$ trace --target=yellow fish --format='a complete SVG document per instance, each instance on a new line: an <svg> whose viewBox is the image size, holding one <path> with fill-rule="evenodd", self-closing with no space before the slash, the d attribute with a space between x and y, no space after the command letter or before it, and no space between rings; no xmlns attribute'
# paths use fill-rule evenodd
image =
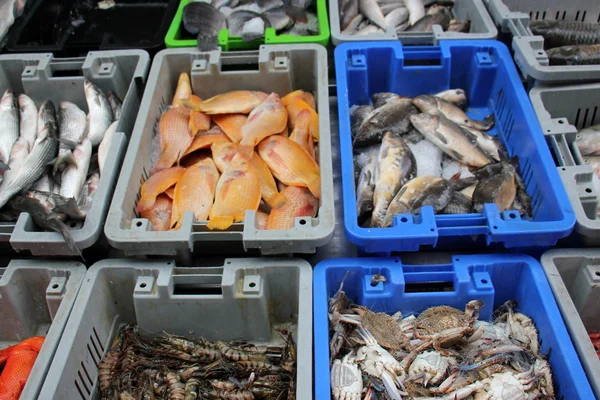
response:
<svg viewBox="0 0 600 400"><path fill-rule="evenodd" d="M209 148L215 143L230 142L228 136L223 133L209 133L205 134L199 133L201 134L196 135L192 142L188 148L183 155L187 155L197 150Z"/></svg>
<svg viewBox="0 0 600 400"><path fill-rule="evenodd" d="M207 115L201 112L194 111L190 111L189 129L191 135L196 135L200 131L205 131L209 129L211 125L211 118Z"/></svg>
<svg viewBox="0 0 600 400"><path fill-rule="evenodd" d="M150 209L140 213L141 218L147 218L152 224L154 231L165 231L169 230L173 203L170 197L165 193L158 195L154 204Z"/></svg>
<svg viewBox="0 0 600 400"><path fill-rule="evenodd" d="M177 106L183 107L183 101L189 98L192 94L192 90L190 78L187 73L184 72L179 75L178 82L176 89L172 102L172 106L176 107Z"/></svg>
<svg viewBox="0 0 600 400"><path fill-rule="evenodd" d="M316 111L316 104L314 98L312 94L301 90L297 90L292 92L291 92L285 96L281 99L282 103L286 106L296 99L300 99L307 103L312 109Z"/></svg>
<svg viewBox="0 0 600 400"><path fill-rule="evenodd" d="M238 113L234 114L216 114L212 116L213 122L221 128L225 134L229 137L232 142L239 143L242 139L242 127L246 122L248 118L246 115Z"/></svg>
<svg viewBox="0 0 600 400"><path fill-rule="evenodd" d="M297 98L292 101L286 106L289 116L289 126L292 130L295 128L296 120L301 111L308 110L311 114L309 126L309 131L311 135L315 141L319 141L319 117L315 110L313 109L304 101L301 99Z"/></svg>
<svg viewBox="0 0 600 400"><path fill-rule="evenodd" d="M151 176L142 184L141 191L141 196L137 206L137 212L140 213L151 209L155 202L158 195L164 192L172 186L176 184L183 174L186 169L181 167L175 167L163 170L162 170Z"/></svg>
<svg viewBox="0 0 600 400"><path fill-rule="evenodd" d="M256 108L250 113L246 122L241 128L242 134L241 144L248 146L256 146L262 140L268 136L282 132L285 128L288 120L288 115L286 109L281 103L278 94L272 93Z"/></svg>
<svg viewBox="0 0 600 400"><path fill-rule="evenodd" d="M309 127L311 115L308 110L302 110L298 115L296 121L295 127L292 133L289 138L293 141L300 145L314 160L315 158L315 148L313 139L309 132Z"/></svg>
<svg viewBox="0 0 600 400"><path fill-rule="evenodd" d="M286 230L294 227L296 217L316 217L319 205L319 201L314 197L308 189L302 187L288 186L277 196L267 222L267 229L274 230Z"/></svg>
<svg viewBox="0 0 600 400"><path fill-rule="evenodd" d="M188 126L190 117L190 111L184 108L178 107L168 109L161 117L159 122L160 146L160 154L159 159L156 164L149 173L153 174L163 169L169 168L179 161L192 142L194 136L191 134Z"/></svg>
<svg viewBox="0 0 600 400"><path fill-rule="evenodd" d="M258 153L265 162L273 174L275 178L287 185L307 187L316 198L320 198L321 185L320 178L320 170L314 159L299 145L290 139L277 135L273 135L262 141L258 146Z"/></svg>
<svg viewBox="0 0 600 400"><path fill-rule="evenodd" d="M198 104L190 102L184 102L186 106L196 111L200 111L209 114L225 114L240 113L247 114L260 105L268 96L266 93L257 91L238 90L224 93L213 97Z"/></svg>

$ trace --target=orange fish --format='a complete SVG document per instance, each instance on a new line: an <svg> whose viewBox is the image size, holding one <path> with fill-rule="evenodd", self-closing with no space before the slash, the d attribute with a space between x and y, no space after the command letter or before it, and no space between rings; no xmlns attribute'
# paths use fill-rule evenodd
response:
<svg viewBox="0 0 600 400"><path fill-rule="evenodd" d="M158 195L164 192L169 188L177 183L185 171L187 169L180 167L174 167L169 169L163 170L151 176L142 184L141 191L141 197L137 206L137 212L141 213L141 212L150 210L154 204Z"/></svg>
<svg viewBox="0 0 600 400"><path fill-rule="evenodd" d="M188 168L176 185L175 188L175 196L173 200L173 209L170 226L174 229L180 229L185 211L192 211L194 215L195 220L205 220L208 218L210 209L213 203L216 185L219 179L219 173L213 161L209 157Z"/></svg>
<svg viewBox="0 0 600 400"><path fill-rule="evenodd" d="M155 202L151 208L140 213L140 216L149 220L152 224L154 231L166 231L170 229L173 202L172 199L173 194L169 195L169 191L173 188L169 188L166 192L158 195Z"/></svg>
<svg viewBox="0 0 600 400"><path fill-rule="evenodd" d="M183 157L180 161L180 165L183 167L188 168L193 165L200 161L204 160L206 158L210 158L211 154L209 149L205 149L207 150L201 150L190 153Z"/></svg>
<svg viewBox="0 0 600 400"><path fill-rule="evenodd" d="M207 225L207 229L225 230L235 222L240 222L244 220L246 210L257 210L261 199L260 182L258 175L254 169L250 168L246 156L239 153L234 156L231 168L226 169L217 184L214 204L210 211L209 223Z"/></svg>
<svg viewBox="0 0 600 400"><path fill-rule="evenodd" d="M308 110L302 110L298 115L296 121L295 127L292 133L289 138L293 141L300 145L313 159L315 159L314 142L312 137L309 132L309 127L311 115Z"/></svg>
<svg viewBox="0 0 600 400"><path fill-rule="evenodd" d="M307 103L312 109L316 111L316 104L314 98L312 94L301 90L297 90L292 92L291 92L285 96L281 99L283 105L286 106L296 99L300 99Z"/></svg>
<svg viewBox="0 0 600 400"><path fill-rule="evenodd" d="M215 164L220 172L222 173L230 166L234 156L241 150L241 146L239 144L230 142L216 142L211 147L212 157Z"/></svg>
<svg viewBox="0 0 600 400"><path fill-rule="evenodd" d="M181 100L181 105L191 110L194 110L198 112L197 110L199 106L203 101L199 96L193 94L189 96L189 98Z"/></svg>
<svg viewBox="0 0 600 400"><path fill-rule="evenodd" d="M246 124L241 128L242 136L241 145L256 146L262 140L268 136L282 132L284 130L288 120L288 115L286 109L281 103L278 95L272 92L262 103L249 114Z"/></svg>
<svg viewBox="0 0 600 400"><path fill-rule="evenodd" d="M223 133L213 133L205 134L199 133L193 140L189 148L185 151L184 156L189 154L197 150L209 148L215 143L226 142L230 142L228 136Z"/></svg>
<svg viewBox="0 0 600 400"><path fill-rule="evenodd" d="M283 137L288 138L289 136L289 130L287 126L286 124L286 127L279 133L277 133Z"/></svg>
<svg viewBox="0 0 600 400"><path fill-rule="evenodd" d="M164 194L168 196L171 199L175 198L174 197L174 191L175 187L173 186L165 190Z"/></svg>
<svg viewBox="0 0 600 400"><path fill-rule="evenodd" d="M232 142L239 143L242 138L242 127L246 122L248 117L246 115L237 113L238 114L216 114L212 116L213 122L218 125L229 138Z"/></svg>
<svg viewBox="0 0 600 400"><path fill-rule="evenodd" d="M259 144L258 149L259 154L265 162L273 174L275 178L287 185L307 187L316 198L320 198L321 183L320 182L320 170L314 159L299 145L291 140L277 135L273 135L264 140Z"/></svg>
<svg viewBox="0 0 600 400"><path fill-rule="evenodd" d="M268 219L267 229L274 230L283 230L290 229L294 227L296 217L315 217L317 213L319 205L319 201L314 197L308 189L302 187L288 186L280 193L274 201L273 207Z"/></svg>
<svg viewBox="0 0 600 400"><path fill-rule="evenodd" d="M184 72L179 75L177 86L172 102L172 106L178 106L183 107L183 101L189 98L192 94L192 89L189 75Z"/></svg>
<svg viewBox="0 0 600 400"><path fill-rule="evenodd" d="M160 131L160 157L156 164L149 173L153 174L163 169L169 168L179 161L192 142L194 137L190 132L188 127L190 115L190 111L184 108L176 107L168 110L162 115L159 123Z"/></svg>
<svg viewBox="0 0 600 400"><path fill-rule="evenodd" d="M266 230L267 228L267 224L269 216L269 215L263 212L259 211L256 212L255 226L257 229Z"/></svg>
<svg viewBox="0 0 600 400"><path fill-rule="evenodd" d="M186 103L186 106L196 111L201 111L210 114L225 114L240 113L247 114L260 105L267 97L267 93L256 91L239 90L235 91L232 91L217 95L199 104Z"/></svg>
<svg viewBox="0 0 600 400"><path fill-rule="evenodd" d="M319 141L319 117L315 110L310 107L306 102L298 98L296 98L286 106L289 116L289 125L292 130L295 128L296 120L301 111L305 110L309 111L311 115L309 127L309 131L315 141Z"/></svg>
<svg viewBox="0 0 600 400"><path fill-rule="evenodd" d="M18 400L30 374L44 341L44 337L39 336L37 337L29 338L14 346L11 346L10 351L0 377L0 399L5 400Z"/></svg>
<svg viewBox="0 0 600 400"><path fill-rule="evenodd" d="M190 113L189 128L191 135L195 135L200 131L204 131L209 129L211 125L211 118L207 115L201 112L193 111L193 109Z"/></svg>

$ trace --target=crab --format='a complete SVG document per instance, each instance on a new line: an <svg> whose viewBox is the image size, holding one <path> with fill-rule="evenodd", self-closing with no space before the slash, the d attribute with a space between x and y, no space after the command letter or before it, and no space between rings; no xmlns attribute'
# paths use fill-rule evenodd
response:
<svg viewBox="0 0 600 400"><path fill-rule="evenodd" d="M522 344L527 348L529 348L534 355L538 355L539 349L538 332L531 318L519 312L514 312L514 308L516 307L516 301L510 300L505 303L502 307L507 309L506 313L502 314L499 318L501 320L505 318L506 320L506 329L510 338Z"/></svg>
<svg viewBox="0 0 600 400"><path fill-rule="evenodd" d="M408 349L410 346L409 336L404 333L403 326L400 325L396 318L385 313L376 313L363 306L358 306L352 309L357 314L344 314L340 320L349 324L361 326L370 332L380 346L390 350L395 350ZM408 325L405 327L408 329Z"/></svg>
<svg viewBox="0 0 600 400"><path fill-rule="evenodd" d="M545 359L538 358L535 362L533 368L535 374L540 378L538 381L540 384L539 388L543 395L552 397L555 395L554 390L552 379L552 375L550 366Z"/></svg>
<svg viewBox="0 0 600 400"><path fill-rule="evenodd" d="M352 351L342 359L336 359L331 368L330 381L334 400L360 400L363 387L362 373L360 371L356 362L356 356Z"/></svg>
<svg viewBox="0 0 600 400"><path fill-rule="evenodd" d="M448 368L449 364L455 363L453 358L443 357L438 351L428 351L422 353L417 356L410 366L408 371L409 375L408 380L416 380L423 376L423 386L426 387L428 383L435 385L444 377Z"/></svg>
<svg viewBox="0 0 600 400"><path fill-rule="evenodd" d="M467 303L465 307L465 313L459 310L448 306L438 306L429 308L420 314L414 323L416 337L421 339L451 328L458 328L471 326L479 318L479 311L484 304L481 300L474 300Z"/></svg>

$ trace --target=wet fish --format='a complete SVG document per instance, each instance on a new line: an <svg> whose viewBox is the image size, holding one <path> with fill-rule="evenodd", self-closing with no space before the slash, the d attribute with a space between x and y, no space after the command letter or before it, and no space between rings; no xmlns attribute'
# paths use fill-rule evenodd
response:
<svg viewBox="0 0 600 400"><path fill-rule="evenodd" d="M48 210L55 213L60 214L63 221L67 217L75 221L85 220L86 214L80 210L77 202L72 198L67 199L59 194L51 192L45 192L33 190L29 190L21 195L23 196L36 199Z"/></svg>
<svg viewBox="0 0 600 400"><path fill-rule="evenodd" d="M295 222L295 218L300 217L316 217L319 205L319 201L313 196L309 190L303 187L287 186L277 197L273 202L273 206L268 218L267 225L267 229L274 230L282 230L293 229Z"/></svg>
<svg viewBox="0 0 600 400"><path fill-rule="evenodd" d="M461 89L448 89L450 90L443 91L436 94L434 96L442 99L453 104L462 109L464 109L467 103L467 99L465 91Z"/></svg>
<svg viewBox="0 0 600 400"><path fill-rule="evenodd" d="M94 197L98 187L100 179L100 175L98 172L94 172L88 179L84 185L80 194L78 203L80 212L85 215L92 209Z"/></svg>
<svg viewBox="0 0 600 400"><path fill-rule="evenodd" d="M346 27L346 28L343 29L341 33L345 35L352 35L357 33L359 25L363 22L364 18L362 14L358 14L351 20L349 22Z"/></svg>
<svg viewBox="0 0 600 400"><path fill-rule="evenodd" d="M450 14L442 8L443 11L438 12L434 14L429 14L424 16L406 29L406 32L432 32L433 25L440 25L444 31L448 28L451 18Z"/></svg>
<svg viewBox="0 0 600 400"><path fill-rule="evenodd" d="M400 98L390 100L384 105L374 110L363 122L356 133L353 142L353 147L362 147L381 141L386 132L390 132L395 135L401 135L405 133L410 129L411 125L409 116L417 113L416 108L411 104L411 99Z"/></svg>
<svg viewBox="0 0 600 400"><path fill-rule="evenodd" d="M340 0L340 27L342 31L348 27L353 19L358 15L359 11L359 0Z"/></svg>
<svg viewBox="0 0 600 400"><path fill-rule="evenodd" d="M76 162L66 167L62 174L60 195L66 198L74 198L78 200L82 188L87 178L87 174L92 154L92 144L89 138L84 138L80 145L79 143L73 151L73 156Z"/></svg>
<svg viewBox="0 0 600 400"><path fill-rule="evenodd" d="M278 193L277 185L273 176L269 168L263 159L255 151L252 155L250 162L250 167L254 169L258 176L260 181L261 193L261 197L269 206L273 207L273 202L275 197Z"/></svg>
<svg viewBox="0 0 600 400"><path fill-rule="evenodd" d="M496 137L472 128L462 127L464 131L471 135L476 142L479 147L483 151L496 161L507 160L508 158L508 154L506 149L504 145L500 139Z"/></svg>
<svg viewBox="0 0 600 400"><path fill-rule="evenodd" d="M579 131L576 137L575 143L581 154L583 156L600 155L600 124L588 127Z"/></svg>
<svg viewBox="0 0 600 400"><path fill-rule="evenodd" d="M8 164L9 169L4 173L2 181L0 185L0 193L4 191L13 178L13 177L17 175L20 169L24 163L29 153L29 144L25 137L21 136L14 144L11 150L10 156L10 160Z"/></svg>
<svg viewBox="0 0 600 400"><path fill-rule="evenodd" d="M112 141L116 133L117 128L119 120L112 123L107 130L102 141L99 146L97 152L98 162L100 174L103 174L104 167Z"/></svg>
<svg viewBox="0 0 600 400"><path fill-rule="evenodd" d="M261 14L251 19L244 24L241 35L243 42L250 42L258 39L264 36L266 28L270 27L268 19L267 21Z"/></svg>
<svg viewBox="0 0 600 400"><path fill-rule="evenodd" d="M313 137L311 135L309 129L310 124L311 114L308 110L302 110L298 115L296 120L295 127L290 136L289 139L295 142L301 146L314 160L315 158L315 150Z"/></svg>
<svg viewBox="0 0 600 400"><path fill-rule="evenodd" d="M192 90L190 78L188 73L183 72L178 76L178 81L171 105L175 107L176 106L185 107L184 101L189 99L193 95Z"/></svg>
<svg viewBox="0 0 600 400"><path fill-rule="evenodd" d="M362 123L366 118L373 110L373 106L367 105L361 105L359 106L355 105L350 108L350 116L351 128L352 136L354 137L358 129Z"/></svg>
<svg viewBox="0 0 600 400"><path fill-rule="evenodd" d="M365 165L359 170L360 172L356 188L357 203L356 204L359 223L362 222L371 215L374 207L373 200L375 185L375 171L377 163L377 155L373 154L369 159Z"/></svg>
<svg viewBox="0 0 600 400"><path fill-rule="evenodd" d="M401 136L404 141L408 144L416 144L425 139L424 138L423 136L417 129L411 128L407 133Z"/></svg>
<svg viewBox="0 0 600 400"><path fill-rule="evenodd" d="M233 142L239 143L242 139L242 127L246 122L248 118L246 115L237 113L238 114L216 114L212 116L212 120L215 124L219 126L228 137Z"/></svg>
<svg viewBox="0 0 600 400"><path fill-rule="evenodd" d="M241 144L247 146L256 146L260 141L269 136L280 132L286 127L288 120L288 114L285 107L281 104L279 96L272 92L261 104L250 113L246 122L241 128L242 134Z"/></svg>
<svg viewBox="0 0 600 400"><path fill-rule="evenodd" d="M220 143L214 143L211 147L212 157L219 171L222 173L229 168L234 156L243 149L239 144L231 142L222 142Z"/></svg>
<svg viewBox="0 0 600 400"><path fill-rule="evenodd" d="M290 28L281 32L282 35L305 36L315 35L319 34L319 20L316 14L312 12L308 11L305 13L306 19L306 23L302 23L300 20L296 20L296 23Z"/></svg>
<svg viewBox="0 0 600 400"><path fill-rule="evenodd" d="M250 167L247 156L237 152L232 161L232 166L224 171L217 184L214 204L211 208L207 228L211 230L224 230L228 228L235 222L242 222L245 218L245 214L247 210L257 211L261 199L260 182L258 175L254 169Z"/></svg>
<svg viewBox="0 0 600 400"><path fill-rule="evenodd" d="M394 136L388 132L383 138L381 147L377 158L374 177L375 185L373 200L374 205L371 226L374 227L383 227L384 219L389 205L392 200L405 183L412 179L416 174L416 162L410 149L402 139Z"/></svg>
<svg viewBox="0 0 600 400"><path fill-rule="evenodd" d="M107 93L107 98L109 102L111 109L113 113L113 119L115 120L119 120L121 115L122 108L122 104L121 100L114 92L109 90Z"/></svg>
<svg viewBox="0 0 600 400"><path fill-rule="evenodd" d="M360 12L370 21L375 25L380 28L385 30L386 25L385 18L379 6L375 0L358 0L358 4Z"/></svg>
<svg viewBox="0 0 600 400"><path fill-rule="evenodd" d="M307 103L301 99L297 98L289 103L286 107L289 117L288 124L290 129L294 129L299 114L304 110L308 110L311 116L310 121L309 127L309 131L314 140L318 142L320 133L319 130L319 117L316 111Z"/></svg>
<svg viewBox="0 0 600 400"><path fill-rule="evenodd" d="M208 219L210 209L213 203L216 186L220 176L214 163L209 157L187 169L178 181L175 187L171 220L170 224L172 229L180 229L185 211L192 211L194 215L194 219L200 221Z"/></svg>
<svg viewBox="0 0 600 400"><path fill-rule="evenodd" d="M473 184L461 190L460 193L464 195L471 201L474 191L477 185L475 184Z"/></svg>
<svg viewBox="0 0 600 400"><path fill-rule="evenodd" d="M210 51L218 48L218 38L219 32L223 29L227 29L227 22L224 14L210 4L199 2L191 2L184 6L182 20L184 28L187 32L197 37L199 51Z"/></svg>
<svg viewBox="0 0 600 400"><path fill-rule="evenodd" d="M230 142L229 137L220 131L215 133L200 134L196 135L191 143L187 149L182 155L185 156L197 150L206 149L210 148L213 144L223 142Z"/></svg>
<svg viewBox="0 0 600 400"><path fill-rule="evenodd" d="M500 212L510 209L516 197L515 170L513 166L509 164L504 164L500 173L494 175L489 178L479 182L474 190L472 200L475 212L482 212L484 204L490 203L495 204Z"/></svg>
<svg viewBox="0 0 600 400"><path fill-rule="evenodd" d="M211 118L204 113L192 110L190 111L189 130L191 135L195 135L201 131L205 131L210 129L211 125Z"/></svg>
<svg viewBox="0 0 600 400"><path fill-rule="evenodd" d="M294 24L294 20L287 15L285 7L277 7L269 10L265 12L264 17L267 19L269 27L274 28L277 32L282 30L290 27Z"/></svg>
<svg viewBox="0 0 600 400"><path fill-rule="evenodd" d="M443 210L441 210L441 213L446 214L465 214L470 213L472 209L472 205L471 198L460 192L453 192L449 202Z"/></svg>
<svg viewBox="0 0 600 400"><path fill-rule="evenodd" d="M600 44L600 24L593 22L570 21L564 20L538 20L530 22L530 29L534 35L540 35L544 37L544 44L545 48L551 48L570 45L595 44Z"/></svg>
<svg viewBox="0 0 600 400"><path fill-rule="evenodd" d="M470 20L451 20L446 30L448 32L452 32L469 33L471 24Z"/></svg>
<svg viewBox="0 0 600 400"><path fill-rule="evenodd" d="M589 65L600 64L600 44L595 44L591 45L581 45L563 46L547 50L546 53L549 59L550 65Z"/></svg>
<svg viewBox="0 0 600 400"><path fill-rule="evenodd" d="M410 17L409 18L410 25L414 25L418 21L425 16L425 11L424 7L423 0L404 0L404 6L408 9Z"/></svg>
<svg viewBox="0 0 600 400"><path fill-rule="evenodd" d="M166 231L170 229L172 212L173 200L163 193L157 196L156 200L153 206L149 209L140 213L140 218L146 218L152 225L154 231Z"/></svg>
<svg viewBox="0 0 600 400"><path fill-rule="evenodd" d="M375 33L380 33L384 32L384 30L374 25L368 25L363 28L359 29L356 34L359 35L367 35Z"/></svg>
<svg viewBox="0 0 600 400"><path fill-rule="evenodd" d="M184 108L176 107L167 110L161 117L159 123L160 147L160 158L150 172L152 174L164 169L171 167L180 160L192 143L194 137L191 134L188 127L189 121L190 111Z"/></svg>
<svg viewBox="0 0 600 400"><path fill-rule="evenodd" d="M385 22L386 26L394 28L399 25L405 22L409 19L409 13L406 7L401 7L393 10L386 15L385 16Z"/></svg>
<svg viewBox="0 0 600 400"><path fill-rule="evenodd" d="M302 90L297 90L289 93L281 99L281 103L285 106L287 106L291 103L297 99L301 99L307 104L314 110L317 110L315 101L314 97L311 92L306 92Z"/></svg>
<svg viewBox="0 0 600 400"><path fill-rule="evenodd" d="M7 167L9 162L10 154L12 147L19 137L20 129L19 109L16 98L11 90L6 90L0 101L0 125L2 128L2 133L0 136L0 163Z"/></svg>
<svg viewBox="0 0 600 400"><path fill-rule="evenodd" d="M186 105L195 111L200 111L210 115L215 114L227 114L238 113L247 114L260 105L268 96L265 92L240 90L238 91L232 91L221 94L208 99L199 104L188 104L186 101Z"/></svg>
<svg viewBox="0 0 600 400"><path fill-rule="evenodd" d="M37 134L37 117L38 111L36 106L32 99L24 94L18 96L18 101L20 112L20 136L27 140L30 149L32 148L35 142Z"/></svg>
<svg viewBox="0 0 600 400"><path fill-rule="evenodd" d="M113 121L112 111L109 103L104 93L98 87L86 79L84 82L85 95L88 107L88 123L87 136L91 141L94 147L98 146L102 140L107 129Z"/></svg>
<svg viewBox="0 0 600 400"><path fill-rule="evenodd" d="M446 118L459 125L479 130L486 131L492 128L494 124L493 115L488 116L482 121L473 120L469 117L459 108L453 104L435 96L427 95L421 95L416 97L412 100L413 104L422 112L432 115L444 115Z"/></svg>
<svg viewBox="0 0 600 400"><path fill-rule="evenodd" d="M142 184L140 195L140 199L136 208L137 212L140 213L151 209L155 202L158 195L164 192L169 188L177 183L186 170L185 168L179 167L175 167L163 170L162 170L151 176Z"/></svg>
<svg viewBox="0 0 600 400"><path fill-rule="evenodd" d="M50 171L43 175L31 188L31 190L47 192L52 192L59 193L61 187L55 188L55 183L51 175L52 175Z"/></svg>
<svg viewBox="0 0 600 400"><path fill-rule="evenodd" d="M390 101L394 101L398 99L403 98L395 93L389 92L380 92L375 94L371 95L371 100L373 105L370 110L375 109L382 107ZM368 106L360 106L363 107L370 107Z"/></svg>
<svg viewBox="0 0 600 400"><path fill-rule="evenodd" d="M447 155L464 164L476 167L481 167L491 162L491 158L480 149L465 133L459 126L441 115L418 114L410 116L410 120L415 128L427 139L444 151Z"/></svg>
<svg viewBox="0 0 600 400"><path fill-rule="evenodd" d="M86 114L76 105L70 102L62 101L59 106L59 134L60 140L58 156L53 166L53 174L66 164L77 166L77 162L73 155L72 151L77 145L81 143L86 130L87 123L86 118Z"/></svg>
<svg viewBox="0 0 600 400"><path fill-rule="evenodd" d="M287 185L307 187L316 198L320 198L321 188L320 169L316 162L301 146L289 139L277 135L273 135L262 141L258 146L258 152L260 156L265 162L276 179Z"/></svg>
<svg viewBox="0 0 600 400"><path fill-rule="evenodd" d="M527 192L525 184L522 178L518 172L515 172L514 176L515 178L515 183L517 191L516 192L516 200L520 203L521 207L520 214L526 214L532 217L532 199Z"/></svg>

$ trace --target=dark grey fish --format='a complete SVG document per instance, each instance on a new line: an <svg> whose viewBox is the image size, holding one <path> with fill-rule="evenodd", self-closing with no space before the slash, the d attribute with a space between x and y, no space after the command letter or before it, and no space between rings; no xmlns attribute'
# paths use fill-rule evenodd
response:
<svg viewBox="0 0 600 400"><path fill-rule="evenodd" d="M357 204L357 214L359 223L371 217L374 206L373 202L373 198L375 186L375 171L377 159L377 155L373 155L362 169L359 176L356 188Z"/></svg>
<svg viewBox="0 0 600 400"><path fill-rule="evenodd" d="M199 2L191 2L184 7L183 12L183 21L184 29L189 33L197 36L199 51L209 51L217 49L218 45L218 35L221 29L227 29L227 24L225 16L220 11L210 4Z"/></svg>
<svg viewBox="0 0 600 400"><path fill-rule="evenodd" d="M470 199L462 193L455 191L452 195L449 202L446 206L440 213L447 214L466 214L471 212L472 208L472 203Z"/></svg>
<svg viewBox="0 0 600 400"><path fill-rule="evenodd" d="M261 18L261 15L257 13L252 11L242 10L238 10L230 14L227 18L227 24L230 36L242 36L243 30L245 25L251 20L255 18Z"/></svg>
<svg viewBox="0 0 600 400"><path fill-rule="evenodd" d="M532 199L526 191L526 187L522 179L522 178L518 172L516 172L515 177L516 189L517 187L516 197L519 202L521 206L521 214L525 214L531 216L532 216Z"/></svg>
<svg viewBox="0 0 600 400"><path fill-rule="evenodd" d="M418 143L423 140L424 140L424 136L416 129L415 128L411 128L407 133L401 136L404 141L408 144L414 144Z"/></svg>
<svg viewBox="0 0 600 400"><path fill-rule="evenodd" d="M482 212L484 204L495 203L500 212L510 209L516 197L516 191L517 191L515 179L516 171L512 165L505 163L501 172L489 178L479 182L475 188L472 199L473 207L476 212Z"/></svg>
<svg viewBox="0 0 600 400"><path fill-rule="evenodd" d="M397 99L402 97L394 93L388 92L380 92L372 95L371 98L373 104L373 108L378 108L384 105L390 100Z"/></svg>
<svg viewBox="0 0 600 400"><path fill-rule="evenodd" d="M357 131L359 127L366 118L374 109L371 105L364 105L356 106L357 105L350 107L350 116L351 128L352 136L354 136Z"/></svg>
<svg viewBox="0 0 600 400"><path fill-rule="evenodd" d="M417 109L412 104L410 99L399 98L388 101L385 105L374 110L363 122L359 128L354 138L353 145L356 147L363 147L375 143L381 142L382 138L387 131L394 135L398 136L405 133L410 129L411 125L409 117L417 113Z"/></svg>
<svg viewBox="0 0 600 400"><path fill-rule="evenodd" d="M269 22L270 27L274 28L277 31L283 30L288 28L292 26L294 22L288 15L283 7L278 7L280 8L275 8L267 11L264 15Z"/></svg>
<svg viewBox="0 0 600 400"><path fill-rule="evenodd" d="M600 44L593 44L591 45L583 45L563 46L550 49L546 51L546 53L549 59L550 65L591 65L600 64Z"/></svg>
<svg viewBox="0 0 600 400"><path fill-rule="evenodd" d="M415 23L405 30L408 32L431 32L433 25L440 25L444 31L448 28L451 19L451 15L447 12L445 8L442 8L441 11L434 14L430 14L426 15L420 19Z"/></svg>
<svg viewBox="0 0 600 400"><path fill-rule="evenodd" d="M122 104L121 99L113 92L109 90L107 93L107 98L113 113L113 118L115 121L120 119Z"/></svg>
<svg viewBox="0 0 600 400"><path fill-rule="evenodd" d="M358 15L359 11L358 0L340 0L340 29L344 30L349 26L351 21Z"/></svg>
<svg viewBox="0 0 600 400"><path fill-rule="evenodd" d="M462 21L464 20L451 20L446 31L451 32L469 33L471 24L470 20Z"/></svg>
<svg viewBox="0 0 600 400"><path fill-rule="evenodd" d="M469 171L480 181L488 179L493 176L499 174L503 170L505 166L505 162L500 162L496 163L490 163L479 168Z"/></svg>
<svg viewBox="0 0 600 400"><path fill-rule="evenodd" d="M563 46L571 45L594 44L600 44L600 24L576 21L556 20L539 20L530 22L530 28L533 34L544 36L544 46L546 49Z"/></svg>

